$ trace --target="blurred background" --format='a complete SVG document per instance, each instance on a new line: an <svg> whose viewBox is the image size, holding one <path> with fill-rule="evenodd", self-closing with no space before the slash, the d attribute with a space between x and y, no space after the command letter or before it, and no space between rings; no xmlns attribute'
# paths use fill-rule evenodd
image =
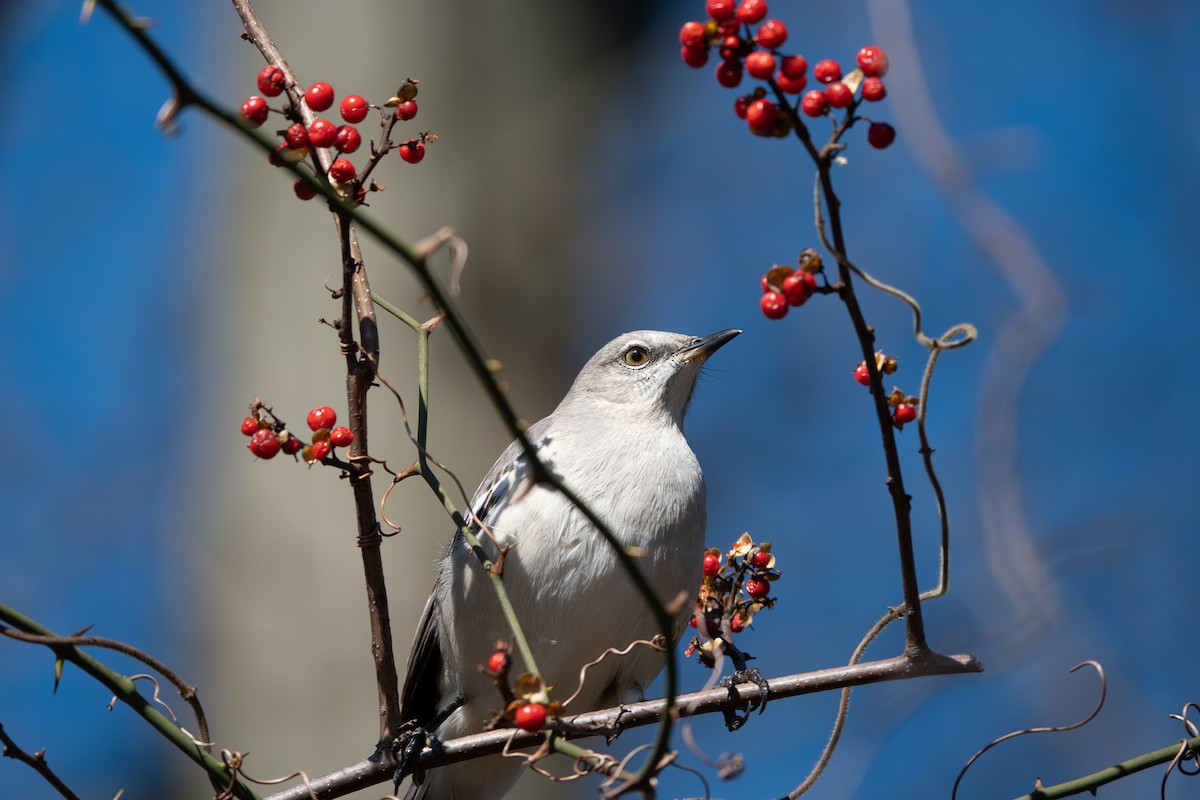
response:
<svg viewBox="0 0 1200 800"><path fill-rule="evenodd" d="M837 174L850 254L863 268L919 297L932 335L964 320L979 326L979 342L943 357L933 382L929 428L953 523L952 594L926 607L931 646L980 656L986 673L865 687L856 693L844 740L813 798L944 796L974 750L1011 729L1076 721L1095 705L1095 675L1066 671L1085 658L1103 662L1110 683L1105 711L1082 731L1009 741L984 757L966 778L960 797L1011 797L1177 741L1183 728L1167 716L1199 696L1188 580L1195 578L1196 376L1182 359L1196 318L1200 106L1190 85L1200 8L1183 0L987 4L868 2L818 5L774 1L770 11L792 31L784 51L849 63L864 43L890 52L889 98L868 112L897 126L897 145L875 152L856 128ZM288 177L202 115L186 112L179 137L165 139L153 126L168 85L104 13L81 28L78 3L0 4L0 66L8 77L9 189L0 200L0 408L17 431L0 466L0 599L64 634L84 627L148 650L197 683L219 745L249 752L252 775L321 774L367 756L376 736L376 700L350 494L331 471L251 458L237 425L257 395L295 425L316 404L345 411L343 365L333 333L317 320L339 313L323 287L340 273L334 228L320 204L295 200ZM768 677L839 665L900 591L883 462L867 393L850 378L859 355L841 304L821 297L776 323L758 313L759 275L817 242L811 223L812 167L795 141L754 139L731 111L736 93L679 61L677 31L704 3L309 3L255 3L300 78L382 101L409 75L422 81L415 129L439 134L421 165L385 160L371 212L411 242L449 224L471 244L461 301L490 355L503 361L516 409L531 421L551 410L588 354L624 329L746 330L707 367L687 427L709 482L709 543L725 546L743 531L775 543L780 603L741 642ZM0 641L0 725L86 797L209 797L190 763L72 667L55 695L47 650ZM825 741L837 701L834 695L780 701L733 735L712 715L692 724L700 748L743 753L748 771L727 785L688 751L716 797L780 797L803 778ZM143 1L135 7L197 85L236 109L262 65L229 5ZM434 336L432 450L473 488L509 438L445 334ZM404 654L451 526L413 481L394 492L388 511L405 529L385 546L397 643ZM915 394L924 359L898 302L860 289L881 346L901 361L894 383ZM937 520L911 428L901 433L924 588L936 578ZM373 288L419 317L432 313L403 265L364 242ZM383 318L383 373L415 404L415 345L406 329ZM411 458L392 398L372 393L372 452L401 465ZM28 767L0 760L0 796L52 797ZM1161 780L1158 770L1104 788L1109 799L1145 797ZM697 777L676 769L663 775L663 797L704 796ZM869 658L899 653L899 628L876 643ZM702 686L706 671L685 661L685 688ZM115 653L96 653L119 670L141 670ZM621 754L647 737L627 733L614 747ZM1167 796L1196 791L1176 775Z"/></svg>

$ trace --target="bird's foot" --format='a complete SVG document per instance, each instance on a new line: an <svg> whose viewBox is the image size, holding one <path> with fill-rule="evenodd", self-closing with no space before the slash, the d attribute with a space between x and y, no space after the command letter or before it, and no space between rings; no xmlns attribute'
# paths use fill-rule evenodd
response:
<svg viewBox="0 0 1200 800"><path fill-rule="evenodd" d="M400 782L411 773L414 785L420 785L425 779L424 771L418 767L414 767L417 758L426 747L437 750L442 743L429 731L413 722L404 724L393 738L380 740L378 752L385 749L391 753L396 764L393 774L394 790L398 795Z"/></svg>
<svg viewBox="0 0 1200 800"><path fill-rule="evenodd" d="M720 681L721 686L728 688L731 697L736 697L735 685L746 683L753 683L759 687L760 696L750 698L749 704L742 715L735 709L727 709L723 712L728 730L732 732L743 726L755 708L761 714L765 708L769 695L769 684L756 667L738 670Z"/></svg>
<svg viewBox="0 0 1200 800"><path fill-rule="evenodd" d="M424 771L417 766L413 767L414 761L426 747L437 751L441 746L441 741L431 732L437 728L456 710L464 704L465 698L460 695L439 712L427 725L422 726L413 721L404 723L393 738L379 740L376 751L377 757L385 750L391 753L396 762L393 778L397 794L401 781L411 773L414 785L420 785L424 780Z"/></svg>

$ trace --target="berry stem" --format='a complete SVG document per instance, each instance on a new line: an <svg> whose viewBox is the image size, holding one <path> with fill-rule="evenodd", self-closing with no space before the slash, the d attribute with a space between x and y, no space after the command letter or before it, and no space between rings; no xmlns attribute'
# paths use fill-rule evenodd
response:
<svg viewBox="0 0 1200 800"><path fill-rule="evenodd" d="M883 446L887 471L886 481L892 500L896 525L905 609L906 654L914 658L928 652L913 547L911 521L911 499L905 490L892 419L885 393L882 388L882 378L874 359L875 332L866 322L859 304L847 260L843 229L840 217L840 201L833 187L830 169L833 151L830 147L836 139L832 139L822 150L823 159L817 162L820 191L817 200L817 213L819 219L822 196L828 216L829 228L833 238L832 251L837 261L841 297L849 315L870 377L871 389ZM848 112L846 122L835 131L835 137L850 124L851 116Z"/></svg>
<svg viewBox="0 0 1200 800"><path fill-rule="evenodd" d="M845 304L869 372L871 389L887 467L886 483L893 502L899 551L902 588L905 605L906 654L914 657L928 652L912 540L910 497L906 494L895 438L895 430L882 386L882 377L874 361L874 331L866 322L858 301L847 260L843 228L840 216L841 202L833 187L831 169L834 155L842 149L839 138L859 119L853 115L859 101L851 104L824 146L818 150L805 123L773 79L767 81L781 108L790 118L793 130L818 169L814 202L818 231L837 261L839 281L837 293ZM825 238L825 227L821 219L822 196L827 213L832 245Z"/></svg>

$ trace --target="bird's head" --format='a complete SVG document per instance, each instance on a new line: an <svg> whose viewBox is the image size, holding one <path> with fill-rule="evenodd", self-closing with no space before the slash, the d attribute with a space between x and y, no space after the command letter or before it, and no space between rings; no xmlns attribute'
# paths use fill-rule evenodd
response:
<svg viewBox="0 0 1200 800"><path fill-rule="evenodd" d="M742 331L729 329L703 337L657 331L637 331L621 335L606 344L584 365L560 407L567 408L583 403L593 403L621 407L631 413L655 415L665 411L677 424L681 424L701 367L708 357Z"/></svg>

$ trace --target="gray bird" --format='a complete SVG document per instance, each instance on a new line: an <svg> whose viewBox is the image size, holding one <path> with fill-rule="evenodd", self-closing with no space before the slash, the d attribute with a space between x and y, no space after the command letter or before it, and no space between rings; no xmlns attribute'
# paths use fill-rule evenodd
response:
<svg viewBox="0 0 1200 800"><path fill-rule="evenodd" d="M657 331L628 332L605 345L586 363L557 409L526 432L542 460L607 523L624 546L639 555L638 564L665 603L685 594L675 626L673 644L679 640L700 581L706 521L705 486L700 467L681 427L700 369L707 358L741 331L725 330L702 338ZM660 633L652 616L606 542L578 510L550 486L536 484L519 442L512 442L493 465L471 503L480 537L494 559L498 546L513 545L504 562L504 582L546 683L557 687L553 698L562 701L578 687L580 669L608 648L622 648ZM402 696L403 718L427 725L459 698L463 703L431 733L444 740L481 731L488 717L504 706L492 679L480 669L509 630L479 562L459 533L439 560L436 581L415 635ZM663 666L663 656L649 647L636 647L628 655L613 655L588 670L583 689L565 710L568 715L638 699ZM406 795L411 800L485 800L504 796L520 775L521 760L491 756L433 770ZM512 675L526 670L515 652Z"/></svg>

